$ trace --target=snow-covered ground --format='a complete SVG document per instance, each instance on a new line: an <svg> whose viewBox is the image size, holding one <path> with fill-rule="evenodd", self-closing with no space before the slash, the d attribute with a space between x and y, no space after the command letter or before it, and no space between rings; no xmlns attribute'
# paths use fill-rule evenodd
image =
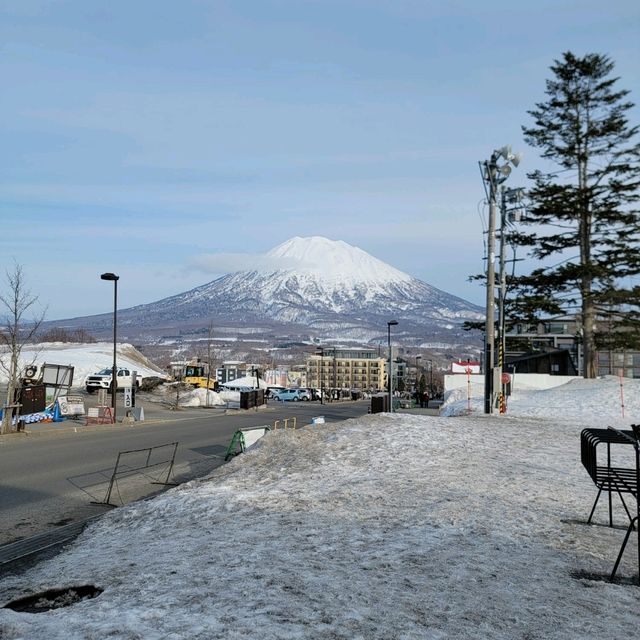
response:
<svg viewBox="0 0 640 640"><path fill-rule="evenodd" d="M113 363L113 343L105 342L80 344L66 343L41 343L32 348L27 346L21 351L20 370L33 363L40 365L44 363L63 365L70 365L74 367L73 387L83 387L86 376L97 372L102 369L111 367ZM117 365L135 370L144 377L151 376L167 376L164 372L131 345L127 343L117 343ZM6 383L7 377L5 371L0 366L0 383Z"/></svg>
<svg viewBox="0 0 640 640"><path fill-rule="evenodd" d="M33 363L40 365L44 363L74 366L73 388L83 388L86 377L102 369L111 367L113 362L113 343L105 342L83 344L63 343L41 343L33 348L25 347L22 352L19 366L21 370ZM163 371L130 344L126 343L117 343L117 365L123 367L128 367L144 377L167 377L166 372ZM179 405L188 407L221 406L230 403L240 403L240 392L223 390L219 393L212 391L207 392L203 389L196 389L190 392L181 391L179 395ZM160 402L172 402L176 398L171 384L167 384L148 396L148 400L153 401L154 397ZM255 383L255 377L245 377L235 382L240 385L244 384L250 389ZM7 379L6 371L0 366L0 384L6 383ZM259 380L260 387L267 387L263 380Z"/></svg>
<svg viewBox="0 0 640 640"><path fill-rule="evenodd" d="M292 638L564 639L637 637L640 626L640 588L631 583L638 573L635 532L619 570L623 585L578 576L609 574L625 533L622 529L584 525L597 492L580 462L579 433L584 426L628 425L640 415L640 382L625 380L626 420L611 398L616 381L607 379L514 396L507 416L486 417L478 412L453 418L380 413L344 422L269 433L246 453L201 480L190 482L147 502L135 503L107 514L57 557L0 582L0 602L50 588L92 584L105 590L99 597L36 615L0 608L0 637L37 639L139 638L143 639ZM615 503L616 524L628 524L621 506ZM596 511L595 522L606 523L604 499Z"/></svg>
<svg viewBox="0 0 640 640"><path fill-rule="evenodd" d="M620 420L622 425L630 423L622 417L629 417L631 422L637 419L640 423L639 402L640 381L612 376L592 380L576 379L564 385L548 389L536 390L527 388L525 384L519 383L507 401L507 414L511 416L536 417L557 417L593 420L598 424L603 418L612 421ZM468 415L470 405L472 413L482 413L484 408L484 386L472 383L469 397L469 390L465 387L454 389L446 395L440 414L445 416Z"/></svg>

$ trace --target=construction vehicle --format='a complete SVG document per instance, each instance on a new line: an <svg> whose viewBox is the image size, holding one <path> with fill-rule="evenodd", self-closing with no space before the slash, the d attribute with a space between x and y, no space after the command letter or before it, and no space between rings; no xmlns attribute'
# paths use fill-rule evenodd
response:
<svg viewBox="0 0 640 640"><path fill-rule="evenodd" d="M209 364L201 361L198 359L184 364L181 377L182 381L197 388L207 388L207 384L210 390L216 389L217 385L216 378L210 374Z"/></svg>

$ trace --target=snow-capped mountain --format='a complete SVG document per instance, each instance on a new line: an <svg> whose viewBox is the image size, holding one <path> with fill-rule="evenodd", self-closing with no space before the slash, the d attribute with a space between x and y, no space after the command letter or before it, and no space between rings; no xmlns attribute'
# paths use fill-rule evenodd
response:
<svg viewBox="0 0 640 640"><path fill-rule="evenodd" d="M217 327L224 324L242 326L279 326L279 336L284 325L295 325L308 331L311 335L340 334L346 339L376 340L386 332L386 321L396 318L401 324L403 334L449 343L454 334L460 337L460 326L466 320L476 320L483 317L482 309L462 299L449 294L398 270L354 246L322 237L295 237L269 251L260 262L259 268L234 272L191 290L159 301L120 311L118 316L119 330L129 338L132 330L171 329L205 327L211 320ZM108 324L108 314L103 317Z"/></svg>

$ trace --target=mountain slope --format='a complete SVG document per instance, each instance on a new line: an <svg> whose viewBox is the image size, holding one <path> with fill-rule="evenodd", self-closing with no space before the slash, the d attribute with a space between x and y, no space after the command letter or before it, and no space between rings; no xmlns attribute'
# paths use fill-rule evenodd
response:
<svg viewBox="0 0 640 640"><path fill-rule="evenodd" d="M119 328L126 334L133 329L204 327L210 321L220 324L241 325L302 325L307 329L320 331L341 329L348 334L378 335L388 319L396 319L402 322L403 331L423 335L443 336L452 332L459 335L462 321L483 318L482 309L462 299L447 293L398 270L363 251L344 242L320 237L303 238L295 237L276 247L267 254L261 269L234 272L186 292L151 303L118 312ZM96 317L108 322L109 315Z"/></svg>

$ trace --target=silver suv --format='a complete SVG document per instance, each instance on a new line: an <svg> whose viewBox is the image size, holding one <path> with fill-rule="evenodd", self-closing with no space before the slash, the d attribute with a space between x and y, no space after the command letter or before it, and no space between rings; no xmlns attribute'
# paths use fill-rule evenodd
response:
<svg viewBox="0 0 640 640"><path fill-rule="evenodd" d="M272 397L277 400L282 401L307 401L311 400L309 392L305 389L285 389L280 391L272 393Z"/></svg>

